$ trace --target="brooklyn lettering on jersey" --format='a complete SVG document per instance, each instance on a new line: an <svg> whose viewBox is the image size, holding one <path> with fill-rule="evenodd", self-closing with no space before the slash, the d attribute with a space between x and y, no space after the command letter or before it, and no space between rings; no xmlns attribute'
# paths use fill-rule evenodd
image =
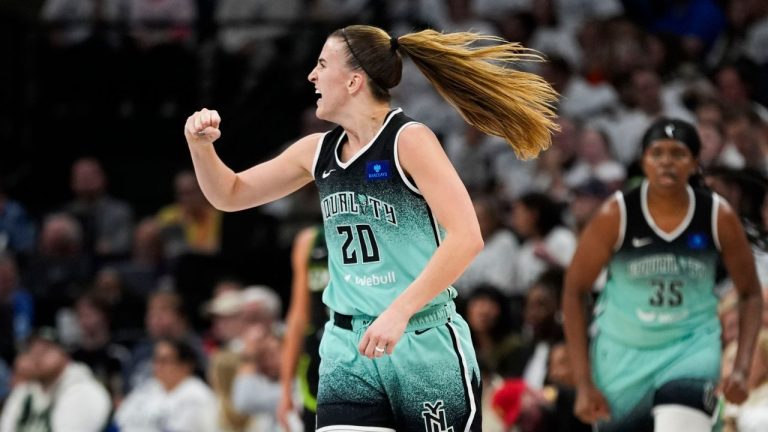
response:
<svg viewBox="0 0 768 432"><path fill-rule="evenodd" d="M390 224L397 226L397 219L395 207L390 204L376 198L350 191L342 191L327 196L322 199L321 204L323 219L327 220L335 216L343 214L367 214L377 220L383 219Z"/></svg>
<svg viewBox="0 0 768 432"><path fill-rule="evenodd" d="M699 278L707 277L709 274L707 265L699 260L691 257L677 257L672 254L655 254L628 264L629 277L639 277L663 274L670 275L685 273L690 277Z"/></svg>

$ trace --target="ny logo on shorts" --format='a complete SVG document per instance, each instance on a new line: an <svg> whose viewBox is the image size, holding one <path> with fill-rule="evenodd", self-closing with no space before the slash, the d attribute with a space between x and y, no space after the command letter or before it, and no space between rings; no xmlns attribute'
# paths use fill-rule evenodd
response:
<svg viewBox="0 0 768 432"><path fill-rule="evenodd" d="M443 407L445 403L441 400L438 400L433 404L429 402L424 402L422 406L426 409L421 414L424 419L426 432L454 432L454 427L447 427L446 413Z"/></svg>

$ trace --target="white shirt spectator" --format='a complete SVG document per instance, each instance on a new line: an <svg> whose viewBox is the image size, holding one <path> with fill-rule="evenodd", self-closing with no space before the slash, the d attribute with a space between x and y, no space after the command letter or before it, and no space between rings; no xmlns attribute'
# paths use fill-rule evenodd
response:
<svg viewBox="0 0 768 432"><path fill-rule="evenodd" d="M194 376L186 379L169 392L154 378L144 383L129 394L116 412L115 419L121 432L215 432L207 420L216 416L210 412L215 412L217 405L215 397L211 389L200 379Z"/></svg>
<svg viewBox="0 0 768 432"><path fill-rule="evenodd" d="M111 406L110 396L102 385L96 381L88 367L80 363L70 362L66 367L57 381L49 389L45 390L37 383L21 384L14 389L5 404L0 421L0 432L15 432L26 403L30 398L33 412L40 416L50 409L50 424L52 432L98 432L104 429L108 422Z"/></svg>
<svg viewBox="0 0 768 432"><path fill-rule="evenodd" d="M581 77L577 75L573 75L566 86L562 93L560 101L560 113L565 116L577 119L587 119L604 111L618 105L618 97L613 87L605 83L591 84Z"/></svg>
<svg viewBox="0 0 768 432"><path fill-rule="evenodd" d="M232 391L232 401L235 408L239 412L250 414L254 417L254 421L263 427L260 429L266 431L278 430L278 424L275 414L282 392L282 387L279 381L270 379L266 376L259 374L248 374L244 375L238 375L235 379Z"/></svg>
<svg viewBox="0 0 768 432"><path fill-rule="evenodd" d="M514 270L510 258L515 256L519 246L517 240L509 230L499 228L492 236L485 241L485 247L475 258L457 281L455 285L462 295L468 295L473 288L481 284L490 284L508 295L513 292Z"/></svg>
<svg viewBox="0 0 768 432"><path fill-rule="evenodd" d="M554 227L542 242L528 241L523 243L514 259L514 290L515 294L523 295L537 278L549 267L548 263L537 256L536 251L541 243L548 253L558 265L564 268L569 265L575 251L577 243L577 238L571 230L563 227Z"/></svg>

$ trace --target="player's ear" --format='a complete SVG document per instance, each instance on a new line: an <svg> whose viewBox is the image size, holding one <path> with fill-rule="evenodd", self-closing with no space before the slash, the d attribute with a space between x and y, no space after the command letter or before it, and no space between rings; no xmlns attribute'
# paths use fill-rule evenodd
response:
<svg viewBox="0 0 768 432"><path fill-rule="evenodd" d="M362 73L354 72L350 77L347 83L347 87L349 94L353 94L357 92L362 88L366 78Z"/></svg>

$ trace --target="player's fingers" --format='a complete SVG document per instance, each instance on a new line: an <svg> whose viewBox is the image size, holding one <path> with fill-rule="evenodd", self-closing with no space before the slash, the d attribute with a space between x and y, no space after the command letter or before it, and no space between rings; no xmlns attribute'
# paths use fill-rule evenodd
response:
<svg viewBox="0 0 768 432"><path fill-rule="evenodd" d="M365 332L358 346L358 349L361 354L366 355L366 351L368 347L370 338L368 332Z"/></svg>
<svg viewBox="0 0 768 432"><path fill-rule="evenodd" d="M185 124L184 128L185 134L190 135L194 134L195 132L193 124L193 116L189 116L186 121Z"/></svg>
<svg viewBox="0 0 768 432"><path fill-rule="evenodd" d="M221 122L221 118L219 114L216 110L211 110L211 126L218 128L219 128Z"/></svg>
<svg viewBox="0 0 768 432"><path fill-rule="evenodd" d="M218 139L221 135L221 131L212 127L206 127L194 134L199 137L204 137L212 142Z"/></svg>
<svg viewBox="0 0 768 432"><path fill-rule="evenodd" d="M610 412L609 408L607 404L604 400L599 400L596 404L594 416L594 421L601 420L606 420L610 418Z"/></svg>
<svg viewBox="0 0 768 432"><path fill-rule="evenodd" d="M202 116L200 112L196 112L193 116L193 124L195 132L199 132L204 128L202 120Z"/></svg>

